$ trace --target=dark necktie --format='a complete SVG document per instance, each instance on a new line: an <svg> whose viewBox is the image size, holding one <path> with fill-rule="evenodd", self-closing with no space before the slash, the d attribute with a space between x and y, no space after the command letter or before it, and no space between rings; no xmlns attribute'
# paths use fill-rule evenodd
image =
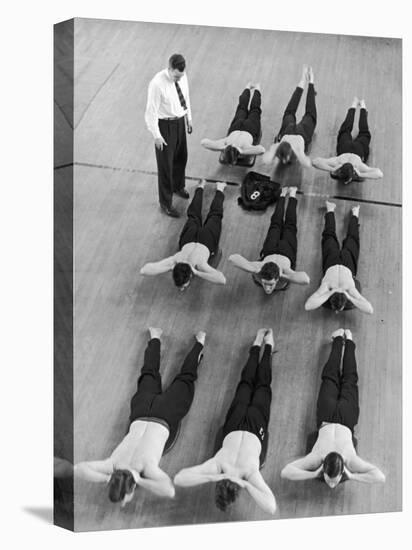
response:
<svg viewBox="0 0 412 550"><path fill-rule="evenodd" d="M180 103L183 109L186 110L187 110L187 106L183 94L179 85L177 81L175 81L175 84L177 92L179 97Z"/></svg>

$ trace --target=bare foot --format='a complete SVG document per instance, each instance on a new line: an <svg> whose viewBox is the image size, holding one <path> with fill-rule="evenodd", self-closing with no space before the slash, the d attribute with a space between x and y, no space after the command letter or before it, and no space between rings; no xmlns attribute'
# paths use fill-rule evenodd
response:
<svg viewBox="0 0 412 550"><path fill-rule="evenodd" d="M288 193L289 188L287 187L283 187L281 191L281 192L280 196L285 198Z"/></svg>
<svg viewBox="0 0 412 550"><path fill-rule="evenodd" d="M293 186L295 187L290 187L288 188L289 194L290 197L295 198L296 198L297 188L297 187Z"/></svg>
<svg viewBox="0 0 412 550"><path fill-rule="evenodd" d="M195 336L196 340L204 346L205 344L206 332L204 331L198 331Z"/></svg>
<svg viewBox="0 0 412 550"><path fill-rule="evenodd" d="M345 339L348 340L352 340L352 333L350 329L345 329L344 334L345 332Z"/></svg>
<svg viewBox="0 0 412 550"><path fill-rule="evenodd" d="M360 109L361 108L366 109L366 104L364 99L361 99L359 102Z"/></svg>
<svg viewBox="0 0 412 550"><path fill-rule="evenodd" d="M301 78L298 84L298 87L303 88L304 88L306 83L308 79L308 67L307 65L303 65Z"/></svg>
<svg viewBox="0 0 412 550"><path fill-rule="evenodd" d="M261 90L260 85L260 83L257 83L252 86L255 90L261 91L259 90Z"/></svg>
<svg viewBox="0 0 412 550"><path fill-rule="evenodd" d="M268 329L265 334L264 339L265 345L270 345L273 351L274 347L274 340L273 331L272 329Z"/></svg>
<svg viewBox="0 0 412 550"><path fill-rule="evenodd" d="M204 188L207 183L206 179L202 179L198 185L198 187L204 189Z"/></svg>
<svg viewBox="0 0 412 550"><path fill-rule="evenodd" d="M254 87L251 81L247 82L247 83L245 87L245 89L252 89Z"/></svg>
<svg viewBox="0 0 412 550"><path fill-rule="evenodd" d="M360 207L361 206L357 205L353 207L352 207L351 211L354 216L359 217L359 213Z"/></svg>
<svg viewBox="0 0 412 550"><path fill-rule="evenodd" d="M162 335L163 331L161 328L149 327L150 338L152 339L156 338L160 339L161 335Z"/></svg>
<svg viewBox="0 0 412 550"><path fill-rule="evenodd" d="M260 328L257 332L253 345L261 346L263 342L263 340L267 331L267 329L265 328Z"/></svg>
<svg viewBox="0 0 412 550"><path fill-rule="evenodd" d="M359 103L359 99L355 96L353 99L353 101L351 107L356 109L358 107Z"/></svg>
<svg viewBox="0 0 412 550"><path fill-rule="evenodd" d="M327 212L334 212L336 208L336 204L330 201L326 200L325 203L326 208Z"/></svg>
<svg viewBox="0 0 412 550"><path fill-rule="evenodd" d="M337 337L344 337L345 332L343 328L339 328L332 333L331 338L333 340Z"/></svg>
<svg viewBox="0 0 412 550"><path fill-rule="evenodd" d="M217 190L222 191L220 192L224 192L224 190L227 184L224 182L217 182L216 185Z"/></svg>
<svg viewBox="0 0 412 550"><path fill-rule="evenodd" d="M308 82L312 84L314 83L314 75L313 68L310 66L307 73Z"/></svg>

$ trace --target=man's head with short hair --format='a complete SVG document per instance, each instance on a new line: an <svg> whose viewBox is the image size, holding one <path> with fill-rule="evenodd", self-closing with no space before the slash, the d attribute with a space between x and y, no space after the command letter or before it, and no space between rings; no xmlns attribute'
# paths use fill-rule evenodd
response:
<svg viewBox="0 0 412 550"><path fill-rule="evenodd" d="M296 156L290 144L286 141L282 141L278 146L276 150L275 156L280 160L281 164L285 165L288 164L293 164L296 160Z"/></svg>
<svg viewBox="0 0 412 550"><path fill-rule="evenodd" d="M189 264L184 262L177 262L172 270L172 274L175 285L182 291L186 289L189 285L193 274L192 270Z"/></svg>
<svg viewBox="0 0 412 550"><path fill-rule="evenodd" d="M184 73L186 67L186 63L184 57L180 54L173 54L169 60L169 65L168 69L171 77L176 82L181 79Z"/></svg>
<svg viewBox="0 0 412 550"><path fill-rule="evenodd" d="M343 311L345 307L347 302L347 298L345 294L340 292L334 292L330 298L330 301L331 309L337 313Z"/></svg>
<svg viewBox="0 0 412 550"><path fill-rule="evenodd" d="M356 174L354 168L352 164L348 162L349 163L344 163L341 167L334 171L332 174L334 178L339 180L342 184L347 184L351 183L354 179Z"/></svg>
<svg viewBox="0 0 412 550"><path fill-rule="evenodd" d="M137 485L135 480L131 471L124 469L116 469L111 476L109 483L109 497L110 501L114 503L121 502L124 504L128 502L132 499L135 489Z"/></svg>
<svg viewBox="0 0 412 550"><path fill-rule="evenodd" d="M237 484L228 479L224 479L216 483L215 492L215 504L221 511L225 511L237 498L241 487Z"/></svg>
<svg viewBox="0 0 412 550"><path fill-rule="evenodd" d="M231 165L235 165L239 157L239 150L235 147L229 145L224 149L223 154L223 158L225 163Z"/></svg>
<svg viewBox="0 0 412 550"><path fill-rule="evenodd" d="M262 286L266 294L270 294L273 292L280 277L280 271L278 265L274 262L265 262L258 274L261 281Z"/></svg>
<svg viewBox="0 0 412 550"><path fill-rule="evenodd" d="M323 460L323 474L325 482L327 483L329 487L334 488L338 485L342 478L344 471L344 461L342 456L338 453L334 452L330 452Z"/></svg>

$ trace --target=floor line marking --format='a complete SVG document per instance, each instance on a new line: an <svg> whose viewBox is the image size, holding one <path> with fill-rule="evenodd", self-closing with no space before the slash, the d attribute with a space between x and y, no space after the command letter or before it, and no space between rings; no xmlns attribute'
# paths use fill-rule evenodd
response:
<svg viewBox="0 0 412 550"><path fill-rule="evenodd" d="M355 197L336 195L331 195L323 193L305 192L298 190L297 193L305 197L313 197L329 199L349 201L376 205L397 207L402 208L402 203L393 203L385 201L379 201L371 199L364 199ZM145 170L133 168L125 168L82 162L75 162L57 166L53 170L57 170L73 166L78 166L102 169L116 171L123 171L131 173L136 173L154 176L158 176L156 171ZM219 181L224 181L229 185L241 187L238 182L234 182L221 179L204 178L193 176L186 176L186 180L199 181L204 179L208 182L215 183Z"/></svg>

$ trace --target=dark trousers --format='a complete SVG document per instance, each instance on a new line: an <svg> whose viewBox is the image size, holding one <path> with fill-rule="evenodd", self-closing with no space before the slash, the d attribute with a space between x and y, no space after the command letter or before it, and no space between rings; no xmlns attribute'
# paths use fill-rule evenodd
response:
<svg viewBox="0 0 412 550"><path fill-rule="evenodd" d="M322 373L322 380L317 403L317 417L318 429L323 422L327 422L338 423L348 427L353 432L354 428L358 421L359 414L358 378L355 354L355 345L353 341L346 341L343 357L342 373L340 373L340 368L342 353L343 341L343 337L337 337L333 340L331 353Z"/></svg>
<svg viewBox="0 0 412 550"><path fill-rule="evenodd" d="M341 250L336 234L336 225L334 212L327 212L325 215L325 223L324 230L322 234L322 260L323 274L325 274L328 268L334 265L343 265L351 270L354 277L356 276L360 248L359 231L359 219L355 216L351 215L348 227L347 235L343 242Z"/></svg>
<svg viewBox="0 0 412 550"><path fill-rule="evenodd" d="M155 148L158 172L158 180L159 202L166 207L172 206L172 198L173 192L183 189L185 186L185 170L187 162L187 144L186 137L185 118L182 117L176 120L159 120L159 126L160 132L167 144L162 150Z"/></svg>
<svg viewBox="0 0 412 550"><path fill-rule="evenodd" d="M200 353L204 347L197 341L185 359L180 372L165 391L162 391L162 385L159 371L160 363L160 339L154 338L149 341L145 351L144 362L137 385L137 390L131 400L130 409L130 422L143 417L154 417L165 421L173 432L189 410L193 400L195 388L194 384L196 379Z"/></svg>
<svg viewBox="0 0 412 550"><path fill-rule="evenodd" d="M235 114L228 131L228 134L237 130L249 132L253 138L253 144L257 144L261 136L261 91L255 90L251 100L250 109L248 108L251 94L251 90L246 88L239 97L239 102Z"/></svg>
<svg viewBox="0 0 412 550"><path fill-rule="evenodd" d="M307 92L306 101L305 113L301 121L297 125L296 120L296 112L303 92L302 88L298 87L295 89L283 115L282 124L281 128L275 140L276 141L280 141L284 135L300 135L303 137L306 151L312 139L317 120L317 114L315 98L316 93L313 84L309 84Z"/></svg>
<svg viewBox="0 0 412 550"><path fill-rule="evenodd" d="M226 416L225 423L223 427L223 437L233 431L241 430L250 432L257 436L261 442L266 438L270 415L271 397L272 399L271 382L272 377L271 364L271 346L266 345L259 365L260 346L251 346L248 360L242 371L241 378L236 390L234 398Z"/></svg>
<svg viewBox="0 0 412 550"><path fill-rule="evenodd" d="M197 188L187 211L187 220L179 238L179 250L186 244L193 242L198 242L206 246L212 255L217 252L221 232L223 213L224 194L220 191L216 191L215 196L212 202L205 222L202 225L202 212L203 192L203 188Z"/></svg>
<svg viewBox="0 0 412 550"><path fill-rule="evenodd" d="M296 213L297 203L297 199L292 197L289 198L288 206L286 212L285 220L283 221L285 204L285 197L279 197L274 213L272 215L269 229L262 249L260 253L260 259L262 260L267 256L273 254L279 254L290 258L292 270L295 267L297 254L297 217Z"/></svg>
<svg viewBox="0 0 412 550"><path fill-rule="evenodd" d="M359 119L359 132L357 137L353 140L351 133L353 128L355 113L355 108L350 108L347 113L346 117L339 130L337 142L337 156L346 153L352 153L356 154L361 158L363 162L367 161L369 154L369 146L371 139L371 135L369 131L367 117L367 113L366 109L361 108Z"/></svg>

